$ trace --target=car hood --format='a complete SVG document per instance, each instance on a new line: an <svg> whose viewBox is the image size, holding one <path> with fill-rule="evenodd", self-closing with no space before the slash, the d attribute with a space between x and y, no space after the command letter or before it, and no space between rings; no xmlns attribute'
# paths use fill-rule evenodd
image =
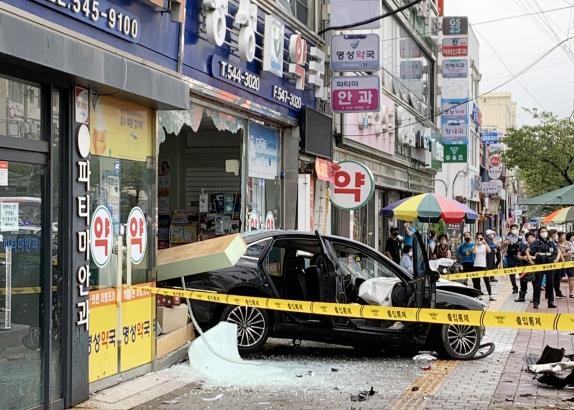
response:
<svg viewBox="0 0 574 410"><path fill-rule="evenodd" d="M458 282L448 280L441 278L436 282L436 290L442 290L460 294L468 296L475 298L483 294L482 292L471 287L465 285Z"/></svg>

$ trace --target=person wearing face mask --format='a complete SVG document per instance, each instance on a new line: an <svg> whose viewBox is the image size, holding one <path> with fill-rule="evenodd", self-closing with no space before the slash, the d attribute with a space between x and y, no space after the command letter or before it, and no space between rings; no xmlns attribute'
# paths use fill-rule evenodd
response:
<svg viewBox="0 0 574 410"><path fill-rule="evenodd" d="M385 247L385 255L390 258L399 265L401 256L400 249L400 241L398 237L399 233L398 228L395 227L391 228L389 239L388 237Z"/></svg>
<svg viewBox="0 0 574 410"><path fill-rule="evenodd" d="M450 247L448 243L448 239L446 234L442 234L438 236L438 240L439 242L434 251L433 256L434 259L446 258L450 259L452 255L451 254Z"/></svg>
<svg viewBox="0 0 574 410"><path fill-rule="evenodd" d="M405 245L403 246L402 255L400 261L400 266L412 274L413 272L413 264L412 260L413 254L412 247L409 245Z"/></svg>
<svg viewBox="0 0 574 410"><path fill-rule="evenodd" d="M521 262L518 257L521 242L519 236L518 225L512 224L510 227L510 231L507 236L503 243L503 246L506 250L506 255L507 267L510 268L516 267L521 265ZM513 291L513 293L518 293L518 288L515 274L511 274L509 275Z"/></svg>
<svg viewBox="0 0 574 410"><path fill-rule="evenodd" d="M473 252L475 256L473 267L474 271L480 271L488 269L487 260L487 256L492 252L490 247L487 243L485 239L483 234L479 232L476 237L476 244L473 249ZM490 279L487 277L483 277L489 298L490 301L494 301L496 300L492 295L492 289L490 283ZM476 290L481 290L480 278L472 278L473 286Z"/></svg>
<svg viewBox="0 0 574 410"><path fill-rule="evenodd" d="M475 245L472 241L471 235L469 231L463 233L463 241L457 250L457 255L459 260L463 267L463 272L469 272L473 271L474 257L474 252L473 252Z"/></svg>
<svg viewBox="0 0 574 410"><path fill-rule="evenodd" d="M517 256L518 262L518 266L527 266L531 264L531 262L534 263L535 259L533 256L528 255L527 251L532 243L535 241L536 237L533 233L527 232L525 235L525 241L520 243L520 248ZM528 282L533 282L535 278L535 273L522 273L519 280L520 286L519 297L514 302L525 302L525 297L527 292L527 288ZM534 289L534 282L533 287Z"/></svg>
<svg viewBox="0 0 574 410"><path fill-rule="evenodd" d="M549 238L548 229L545 227L540 228L538 238L532 243L527 251L530 260L530 264L538 264L555 263L560 259L561 255L557 244ZM548 308L558 308L554 303L553 270L548 271L536 272L535 277L533 282L534 290L533 300L534 308L538 309L540 302L542 278L546 277L545 295L548 302Z"/></svg>
<svg viewBox="0 0 574 410"><path fill-rule="evenodd" d="M485 235L485 243L490 247L490 251L487 255L487 269L489 270L498 268L500 264L501 258L502 260L500 250L496 243L494 239L496 234L496 232L492 230L486 230ZM490 282L499 282L494 276L489 277Z"/></svg>
<svg viewBox="0 0 574 410"><path fill-rule="evenodd" d="M559 262L563 262L565 256L569 258L569 247L570 246L566 247L565 240L566 236L564 232L560 232L552 228L549 232L549 237L557 244L560 254ZM553 281L552 285L554 289L555 297L558 299L566 298L565 297L561 290L561 281L563 274L563 270L553 270ZM563 253L566 252L566 255Z"/></svg>

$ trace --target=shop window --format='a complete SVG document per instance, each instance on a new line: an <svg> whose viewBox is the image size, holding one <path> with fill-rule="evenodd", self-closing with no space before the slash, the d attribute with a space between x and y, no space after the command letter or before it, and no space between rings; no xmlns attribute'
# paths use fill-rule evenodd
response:
<svg viewBox="0 0 574 410"><path fill-rule="evenodd" d="M248 160L247 164L248 168L246 207L246 230L277 229L282 227L281 214L281 191L282 185L279 176L280 158L280 140L278 130L250 122L249 127Z"/></svg>
<svg viewBox="0 0 574 410"><path fill-rule="evenodd" d="M95 211L102 205L106 210L101 220L110 219L94 227L94 232L102 237L90 238L93 243L106 245L104 239L111 237L113 248L97 254L93 251L98 249L95 244L92 248L90 283L98 288L114 287L118 284L118 271L121 271L122 283L127 281L127 263L131 263L131 282L135 284L153 281L155 246L153 224L155 217L156 200L155 163L152 159L154 143L152 128L153 113L150 109L108 96L91 96L91 111L90 115L92 139L90 165L90 189L92 225ZM128 262L127 241L128 234L132 239ZM122 254L120 258L118 243L122 248Z"/></svg>
<svg viewBox="0 0 574 410"><path fill-rule="evenodd" d="M37 140L41 140L41 91L38 85L5 77L0 77L0 136L4 136Z"/></svg>
<svg viewBox="0 0 574 410"><path fill-rule="evenodd" d="M192 105L188 111L182 112L166 111L158 113L160 128L158 138L161 142L159 150L158 205L159 222L158 241L159 248L171 247L233 233L240 232L242 204L241 179L242 149L246 122L239 117L220 111L198 105Z"/></svg>

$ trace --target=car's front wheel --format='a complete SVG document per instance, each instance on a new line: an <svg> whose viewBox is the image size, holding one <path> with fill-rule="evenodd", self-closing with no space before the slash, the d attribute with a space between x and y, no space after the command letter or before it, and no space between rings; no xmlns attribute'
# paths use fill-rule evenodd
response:
<svg viewBox="0 0 574 410"><path fill-rule="evenodd" d="M268 337L270 322L268 312L264 310L249 306L227 306L223 311L220 319L237 325L237 334L238 348L240 353L247 353L256 351L264 345Z"/></svg>
<svg viewBox="0 0 574 410"><path fill-rule="evenodd" d="M481 332L480 327L456 324L446 324L441 326L441 340L444 353L449 357L456 360L467 360L473 358L479 348L481 340Z"/></svg>

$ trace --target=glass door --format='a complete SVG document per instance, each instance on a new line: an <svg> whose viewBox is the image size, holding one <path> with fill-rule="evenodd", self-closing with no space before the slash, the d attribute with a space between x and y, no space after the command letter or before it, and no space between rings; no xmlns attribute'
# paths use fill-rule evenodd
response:
<svg viewBox="0 0 574 410"><path fill-rule="evenodd" d="M43 278L42 247L42 231L44 219L42 210L45 175L44 166L19 162L0 160L0 292L1 296L0 327L0 408L29 408L43 403L43 379L42 365L43 361L42 330L43 318L42 285Z"/></svg>

